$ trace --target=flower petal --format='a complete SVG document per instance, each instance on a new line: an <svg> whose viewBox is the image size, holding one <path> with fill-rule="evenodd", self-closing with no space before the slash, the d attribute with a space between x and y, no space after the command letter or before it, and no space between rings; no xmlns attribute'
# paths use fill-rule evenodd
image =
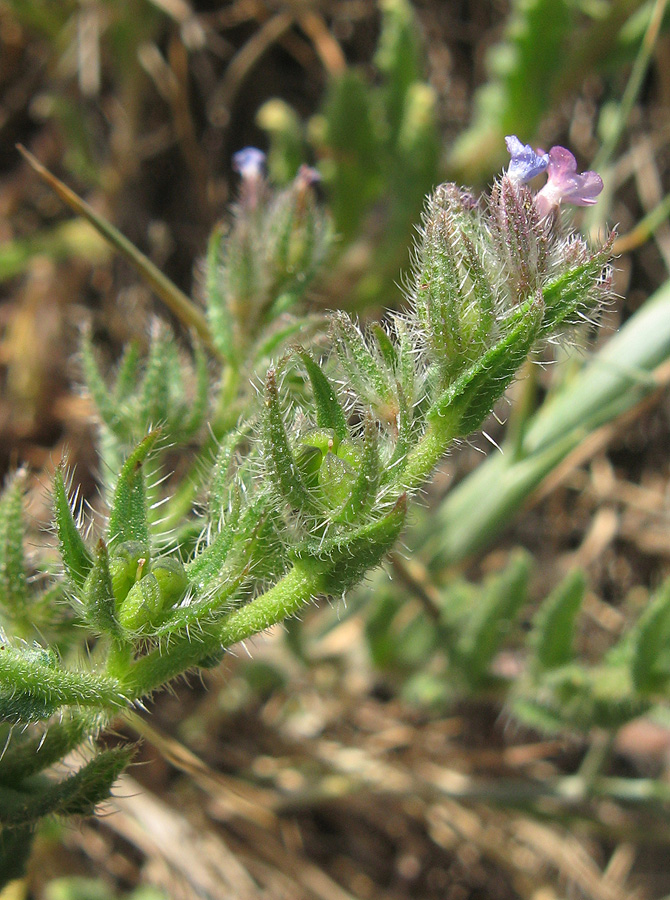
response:
<svg viewBox="0 0 670 900"><path fill-rule="evenodd" d="M587 171L583 173L577 173L577 165L574 155L563 146L554 146L549 152L549 161L547 169L547 183L537 194L535 199L537 212L542 216L547 215L550 210L564 202L578 206L589 206L595 204L597 197L603 189L602 178L595 171Z"/></svg>
<svg viewBox="0 0 670 900"><path fill-rule="evenodd" d="M602 178L595 171L588 171L572 177L572 186L563 194L563 200L571 204L579 206L589 206L595 204L598 196L601 192L603 188Z"/></svg>
<svg viewBox="0 0 670 900"><path fill-rule="evenodd" d="M537 152L529 145L523 145L516 135L510 135L505 138L507 148L511 158L507 173L512 180L525 183L546 169L549 162L549 155Z"/></svg>
<svg viewBox="0 0 670 900"><path fill-rule="evenodd" d="M254 147L246 147L232 155L234 170L240 174L243 179L252 179L259 178L263 173L266 156L262 151Z"/></svg>

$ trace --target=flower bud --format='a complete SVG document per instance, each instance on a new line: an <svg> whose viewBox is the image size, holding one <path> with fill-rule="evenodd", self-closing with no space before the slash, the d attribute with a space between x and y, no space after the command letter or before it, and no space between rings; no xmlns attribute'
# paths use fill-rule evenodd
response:
<svg viewBox="0 0 670 900"><path fill-rule="evenodd" d="M138 541L125 541L114 548L113 553L109 560L109 568L114 596L118 604L122 604L133 585L141 579L147 568L148 556L145 546Z"/></svg>
<svg viewBox="0 0 670 900"><path fill-rule="evenodd" d="M316 488L319 498L327 509L333 510L339 508L348 498L355 483L361 465L362 455L357 445L348 438L340 441L331 429L316 429L302 436L297 449L296 459L305 483L312 488Z"/></svg>
<svg viewBox="0 0 670 900"><path fill-rule="evenodd" d="M291 290L297 277L303 280L311 277L317 265L322 261L329 243L329 230L326 217L318 204L314 186L322 179L318 171L303 164L288 189L277 194L268 212L267 231L267 258L277 290Z"/></svg>
<svg viewBox="0 0 670 900"><path fill-rule="evenodd" d="M152 565L150 572L142 577L132 586L120 607L118 616L121 626L130 633L138 633L158 626L165 620L170 610L178 604L185 595L189 585L189 581L183 566L180 561L174 558L164 558L156 560Z"/></svg>

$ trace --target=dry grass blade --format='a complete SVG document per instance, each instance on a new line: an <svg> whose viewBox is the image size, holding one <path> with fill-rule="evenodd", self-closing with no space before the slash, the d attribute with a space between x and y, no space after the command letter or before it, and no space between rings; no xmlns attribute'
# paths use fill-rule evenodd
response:
<svg viewBox="0 0 670 900"><path fill-rule="evenodd" d="M20 144L16 147L33 169L75 213L84 217L102 236L111 246L125 257L164 303L187 328L193 329L210 350L215 353L205 316L192 302L189 297L168 279L159 269L110 223L101 217L83 200L61 181L51 173L24 147Z"/></svg>
<svg viewBox="0 0 670 900"><path fill-rule="evenodd" d="M105 810L115 812L105 820L108 827L137 847L149 858L159 857L188 882L195 896L209 900L227 900L233 896L237 900L255 900L258 896L258 887L238 859L228 848L219 835L195 827L179 813L142 788L130 777L122 776L117 785L118 793L124 798L120 801L115 799L108 802Z"/></svg>

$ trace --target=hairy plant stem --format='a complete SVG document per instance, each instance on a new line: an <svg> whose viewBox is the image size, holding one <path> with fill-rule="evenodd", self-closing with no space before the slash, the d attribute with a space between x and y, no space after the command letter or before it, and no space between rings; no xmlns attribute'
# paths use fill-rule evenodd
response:
<svg viewBox="0 0 670 900"><path fill-rule="evenodd" d="M414 491L423 484L439 461L444 455L454 438L450 421L435 419L429 423L423 436L417 445L408 455L405 467L402 474L402 487L408 491Z"/></svg>
<svg viewBox="0 0 670 900"><path fill-rule="evenodd" d="M132 700L137 700L170 680L202 662L206 658L260 632L299 611L301 607L323 591L323 577L320 571L309 569L301 564L295 564L273 587L250 603L228 615L223 621L205 626L197 634L185 633L172 637L166 646L156 649L134 662L121 678L124 690Z"/></svg>

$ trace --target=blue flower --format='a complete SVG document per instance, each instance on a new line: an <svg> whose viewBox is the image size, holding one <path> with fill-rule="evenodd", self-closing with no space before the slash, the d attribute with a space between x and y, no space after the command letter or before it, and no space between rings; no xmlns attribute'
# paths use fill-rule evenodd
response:
<svg viewBox="0 0 670 900"><path fill-rule="evenodd" d="M266 155L260 149L253 147L246 147L234 154L232 158L234 170L240 174L244 180L255 180L260 178L263 174Z"/></svg>
<svg viewBox="0 0 670 900"><path fill-rule="evenodd" d="M549 154L537 152L529 145L524 145L514 134L505 138L506 145L511 158L507 173L508 177L515 181L525 183L546 169L549 162Z"/></svg>

